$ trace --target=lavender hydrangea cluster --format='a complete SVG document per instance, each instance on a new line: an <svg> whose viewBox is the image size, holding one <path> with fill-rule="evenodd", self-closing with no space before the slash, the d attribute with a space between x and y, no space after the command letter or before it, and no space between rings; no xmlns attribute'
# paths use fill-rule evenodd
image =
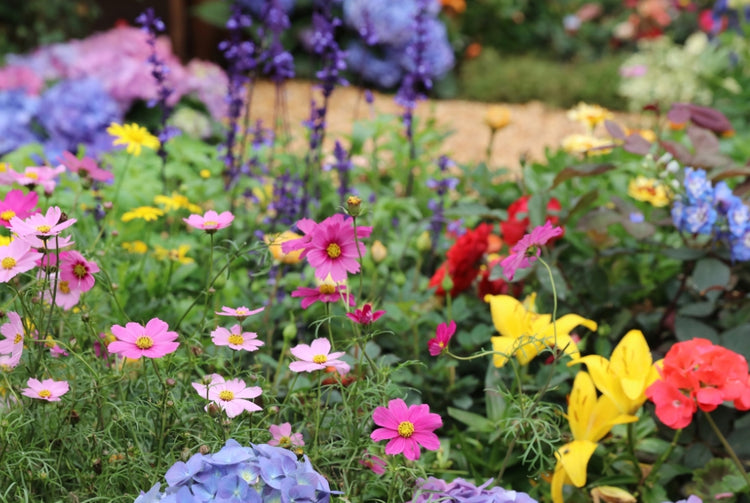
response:
<svg viewBox="0 0 750 503"><path fill-rule="evenodd" d="M277 501L292 501L302 503L328 503L332 492L326 479L314 470L307 456L301 462L290 450L265 444L243 446L231 438L220 451L210 455L195 454L186 462L178 461L165 474L167 489L162 493L160 483L155 484L150 490L136 498L135 503L172 502L188 503L209 501L259 503Z"/></svg>
<svg viewBox="0 0 750 503"><path fill-rule="evenodd" d="M407 0L396 2L383 2L376 0L344 0L344 18L347 25L357 31L364 42L354 41L347 48L347 58L350 69L360 75L366 81L384 88L392 88L401 81L404 75L421 72L430 80L439 78L445 74L453 67L455 60L443 23L437 18L440 9L439 2L432 0ZM408 48L417 46L420 53L418 57L422 62L418 68L415 64L416 55Z"/></svg>
<svg viewBox="0 0 750 503"><path fill-rule="evenodd" d="M0 91L0 124L0 156L24 145L38 140L32 129L32 121L37 112L39 103L38 97L29 95L22 89L14 89L12 90Z"/></svg>
<svg viewBox="0 0 750 503"><path fill-rule="evenodd" d="M738 197L734 195L726 183L721 181L714 186L706 176L705 171L686 167L684 179L685 197L674 202L671 213L674 225L681 231L696 234L714 235L728 243L730 247L732 259L738 261L750 261L750 208Z"/></svg>
<svg viewBox="0 0 750 503"><path fill-rule="evenodd" d="M490 479L479 487L461 478L457 478L449 483L441 479L431 477L427 479L418 479L417 488L410 503L427 503L431 502L460 503L537 503L534 499L526 493L509 490L499 487L488 488L493 479Z"/></svg>

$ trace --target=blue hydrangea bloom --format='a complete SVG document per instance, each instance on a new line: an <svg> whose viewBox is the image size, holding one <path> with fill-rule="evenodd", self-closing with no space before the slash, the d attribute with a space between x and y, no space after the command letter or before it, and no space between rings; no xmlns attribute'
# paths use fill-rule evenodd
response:
<svg viewBox="0 0 750 503"><path fill-rule="evenodd" d="M38 97L28 95L21 89L0 91L0 156L26 144L39 141L39 139L32 130L32 121L37 112L39 105Z"/></svg>
<svg viewBox="0 0 750 503"><path fill-rule="evenodd" d="M172 502L177 503L188 503L210 501L229 503L240 503L291 502L328 503L332 493L326 479L314 470L308 458L299 461L296 455L287 449L263 444L246 447L230 439L220 451L210 455L195 454L186 462L178 461L166 473L168 486L164 492L160 492L159 482L146 493L142 493L134 503Z"/></svg>
<svg viewBox="0 0 750 503"><path fill-rule="evenodd" d="M714 193L710 180L707 179L705 170L695 170L689 167L685 169L685 174L684 185L688 199L691 204L694 204L700 201L713 201Z"/></svg>
<svg viewBox="0 0 750 503"><path fill-rule="evenodd" d="M750 209L740 200L732 204L727 212L727 218L730 234L735 237L741 237L750 226Z"/></svg>
<svg viewBox="0 0 750 503"><path fill-rule="evenodd" d="M509 490L499 487L488 488L493 479L490 479L479 487L459 477L448 484L444 480L431 477L427 479L418 479L417 488L410 503L450 502L455 503L537 503L534 499L526 493Z"/></svg>
<svg viewBox="0 0 750 503"><path fill-rule="evenodd" d="M68 150L75 153L80 145L84 145L88 156L94 156L112 149L112 139L105 129L113 122L122 122L122 114L116 102L105 90L99 80L92 78L79 79L62 81L45 91L40 100L38 119L48 135L50 140L45 144L51 149L45 153L53 163L61 152L56 149Z"/></svg>
<svg viewBox="0 0 750 503"><path fill-rule="evenodd" d="M717 218L717 213L714 207L708 202L698 202L697 204L693 204L685 207L683 217L683 230L696 234L711 234Z"/></svg>

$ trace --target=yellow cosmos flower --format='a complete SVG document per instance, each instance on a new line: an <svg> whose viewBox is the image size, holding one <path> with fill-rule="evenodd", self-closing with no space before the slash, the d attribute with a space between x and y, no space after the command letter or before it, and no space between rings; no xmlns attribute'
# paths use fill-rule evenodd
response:
<svg viewBox="0 0 750 503"><path fill-rule="evenodd" d="M159 217L164 215L164 213L161 209L149 206L141 206L125 213L121 219L124 223L132 220L138 218L148 221L156 221Z"/></svg>
<svg viewBox="0 0 750 503"><path fill-rule="evenodd" d="M13 241L13 237L9 236L0 236L0 247L5 246L6 246L12 242Z"/></svg>
<svg viewBox="0 0 750 503"><path fill-rule="evenodd" d="M300 256L303 250L295 250L288 254L284 254L282 250L282 243L295 239L301 238L302 236L290 231L285 231L281 233L272 235L270 234L264 235L264 241L268 246L270 252L275 260L287 264L295 264L300 262Z"/></svg>
<svg viewBox="0 0 750 503"><path fill-rule="evenodd" d="M503 128L510 124L511 120L511 112L508 107L500 105L492 105L487 110L484 119L485 123L493 130L498 130Z"/></svg>
<svg viewBox="0 0 750 503"><path fill-rule="evenodd" d="M590 105L583 102L580 102L577 106L567 112L567 117L571 120L581 123L591 130L592 130L599 124L609 119L613 119L614 115L608 110L598 105Z"/></svg>
<svg viewBox="0 0 750 503"><path fill-rule="evenodd" d="M187 253L190 249L189 245L184 244L175 249L168 249L157 245L154 249L154 255L159 260L169 260L177 262L184 265L194 263L194 259L187 257Z"/></svg>
<svg viewBox="0 0 750 503"><path fill-rule="evenodd" d="M126 145L126 152L135 156L140 156L143 146L155 150L159 149L160 143L157 137L149 133L147 129L134 123L121 125L112 122L106 131L117 139L113 140L113 145Z"/></svg>
<svg viewBox="0 0 750 503"><path fill-rule="evenodd" d="M596 390L591 376L585 372L579 372L576 376L569 399L567 417L572 435L574 440L561 447L555 454L557 461L551 483L551 494L553 503L563 503L563 485L570 484L580 487L586 484L587 465L597 446L598 441L606 435L614 425L636 421L637 417L621 413L609 397L602 395L597 398Z"/></svg>
<svg viewBox="0 0 750 503"><path fill-rule="evenodd" d="M614 349L609 360L599 355L588 355L572 361L567 365L585 364L596 387L603 394L611 399L621 413L626 414L634 414L643 404L646 400L645 391L659 376L653 361L650 350L643 334L640 330L631 330L622 339Z"/></svg>
<svg viewBox="0 0 750 503"><path fill-rule="evenodd" d="M537 314L532 306L526 306L513 297L505 295L485 295L484 300L490 304L492 321L500 335L491 338L494 353L493 362L496 367L503 367L510 357L515 356L521 365L525 365L546 348L557 347L573 358L578 358L580 354L576 345L569 333L577 326L582 325L593 331L597 329L598 323L575 314L567 314L559 318L553 324L550 314Z"/></svg>
<svg viewBox="0 0 750 503"><path fill-rule="evenodd" d="M201 171L200 169L199 176L202 178L206 179L210 178L212 174L210 170L206 169L202 169Z"/></svg>
<svg viewBox="0 0 750 503"><path fill-rule="evenodd" d="M561 144L562 149L570 154L593 155L602 155L611 152L612 141L590 135L578 134L569 135L562 139Z"/></svg>
<svg viewBox="0 0 750 503"><path fill-rule="evenodd" d="M670 204L672 197L672 193L668 186L658 180L639 175L634 179L629 182L628 191L629 196L637 200L647 202L656 207L663 207Z"/></svg>
<svg viewBox="0 0 750 503"><path fill-rule="evenodd" d="M121 246L126 250L131 253L138 254L144 254L148 251L148 247L146 243L139 240L131 242L123 242Z"/></svg>
<svg viewBox="0 0 750 503"><path fill-rule="evenodd" d="M204 213L201 207L189 201L187 197L176 192L172 192L171 196L161 195L154 196L154 202L164 207L165 211L173 211L185 208L192 213Z"/></svg>

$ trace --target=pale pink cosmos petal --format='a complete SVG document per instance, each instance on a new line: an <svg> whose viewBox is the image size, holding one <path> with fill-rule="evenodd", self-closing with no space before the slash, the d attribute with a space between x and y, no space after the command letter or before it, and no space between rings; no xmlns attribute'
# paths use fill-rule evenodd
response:
<svg viewBox="0 0 750 503"><path fill-rule="evenodd" d="M290 349L291 354L297 358L302 359L307 359L312 357L312 351L309 345L301 343Z"/></svg>
<svg viewBox="0 0 750 503"><path fill-rule="evenodd" d="M27 387L22 390L22 395L37 399L41 399L49 401L60 401L60 397L69 391L69 385L67 381L55 381L51 379L46 379L43 381L33 378L29 378L27 382Z"/></svg>
<svg viewBox="0 0 750 503"><path fill-rule="evenodd" d="M322 370L326 367L324 365L318 364L312 362L304 361L294 361L289 364L289 368L294 372L313 372L318 370Z"/></svg>
<svg viewBox="0 0 750 503"><path fill-rule="evenodd" d="M331 344L328 339L323 337L324 338L318 338L312 341L310 345L310 350L311 356L320 355L328 355L331 349Z"/></svg>
<svg viewBox="0 0 750 503"><path fill-rule="evenodd" d="M180 344L174 341L178 336L177 332L167 330L169 325L157 318L152 318L145 327L135 322L128 322L125 327L114 325L111 329L113 334L118 340L111 342L108 347L109 353L116 353L129 358L138 358L142 356L150 358L159 358L175 351Z"/></svg>

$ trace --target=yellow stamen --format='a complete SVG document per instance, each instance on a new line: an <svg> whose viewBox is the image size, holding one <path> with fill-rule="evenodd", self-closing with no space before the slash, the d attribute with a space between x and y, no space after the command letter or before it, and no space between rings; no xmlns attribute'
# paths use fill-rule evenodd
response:
<svg viewBox="0 0 750 503"><path fill-rule="evenodd" d="M16 260L12 257L4 257L0 263L4 269L9 270L16 266Z"/></svg>
<svg viewBox="0 0 750 503"><path fill-rule="evenodd" d="M232 391L228 390L224 390L219 393L219 399L223 401L230 401L234 399L234 394Z"/></svg>
<svg viewBox="0 0 750 503"><path fill-rule="evenodd" d="M140 336L136 341L136 346L140 349L150 349L154 344L153 340L148 336L143 335L145 336Z"/></svg>
<svg viewBox="0 0 750 503"><path fill-rule="evenodd" d="M399 435L403 438L410 438L413 434L415 430L413 423L407 421L403 421L399 423L397 430Z"/></svg>
<svg viewBox="0 0 750 503"><path fill-rule="evenodd" d="M338 258L341 254L342 252L340 246L336 243L331 243L327 246L326 251L329 257L333 259Z"/></svg>
<svg viewBox="0 0 750 503"><path fill-rule="evenodd" d="M315 355L312 360L314 363L319 364L323 364L327 362L327 358L326 355L318 354L320 355Z"/></svg>

